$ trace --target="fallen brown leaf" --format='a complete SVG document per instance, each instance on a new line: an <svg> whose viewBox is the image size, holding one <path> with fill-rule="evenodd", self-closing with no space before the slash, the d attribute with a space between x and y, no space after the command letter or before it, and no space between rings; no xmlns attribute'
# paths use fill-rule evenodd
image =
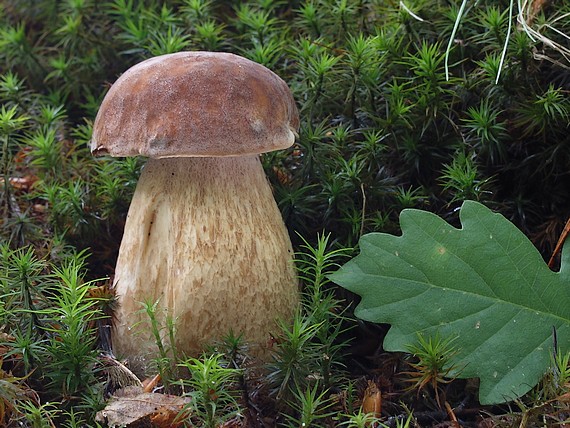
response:
<svg viewBox="0 0 570 428"><path fill-rule="evenodd" d="M382 404L382 399L381 392L377 385L373 381L368 380L368 384L366 389L364 395L362 402L362 413L372 414L376 418L380 418L381 414Z"/></svg>
<svg viewBox="0 0 570 428"><path fill-rule="evenodd" d="M143 392L152 392L155 387L157 386L161 379L161 378L160 374L156 374L154 377L146 379L142 382L143 390Z"/></svg>
<svg viewBox="0 0 570 428"><path fill-rule="evenodd" d="M181 422L175 421L176 417L183 408L190 402L190 398L165 394L144 392L142 387L135 386L131 386L117 390L105 408L96 414L96 421L107 424L110 428L119 427L133 427L146 421L150 422L155 427L160 428L181 426Z"/></svg>
<svg viewBox="0 0 570 428"><path fill-rule="evenodd" d="M23 177L10 177L9 180L10 185L16 190L24 191L28 191L38 179L38 177L33 175L27 175ZM0 185L4 185L4 179L0 178Z"/></svg>

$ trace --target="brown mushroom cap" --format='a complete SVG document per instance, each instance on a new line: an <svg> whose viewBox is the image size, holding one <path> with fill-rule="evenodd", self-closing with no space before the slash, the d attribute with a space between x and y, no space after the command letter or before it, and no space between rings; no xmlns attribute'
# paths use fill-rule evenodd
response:
<svg viewBox="0 0 570 428"><path fill-rule="evenodd" d="M298 112L289 89L284 81L264 66L239 56L227 53L197 52L182 52L155 57L144 61L127 70L112 86L103 101L94 123L91 150L95 155L128 156L141 155L151 157L195 157L236 156L260 153L286 148L293 144L299 124Z"/></svg>

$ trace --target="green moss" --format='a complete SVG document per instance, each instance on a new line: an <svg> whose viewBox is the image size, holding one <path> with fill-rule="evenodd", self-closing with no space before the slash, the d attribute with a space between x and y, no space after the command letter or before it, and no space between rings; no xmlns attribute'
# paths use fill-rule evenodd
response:
<svg viewBox="0 0 570 428"><path fill-rule="evenodd" d="M508 217L529 236L545 257L549 256L570 213L570 159L568 42L570 5L566 3L520 11L508 1L452 2L433 0L382 1L312 0L299 1L121 0L5 0L0 7L0 141L1 145L0 236L5 254L31 247L45 266L58 265L70 254L88 249L86 280L112 275L126 213L143 161L136 159L93 160L88 149L91 127L104 93L123 71L147 57L182 50L219 50L237 53L270 67L290 85L301 114L301 127L296 145L287 150L263 156L264 165L295 246L317 245L323 231L338 248L353 247L364 232L398 232L397 218L402 208L421 207L457 223L457 209L464 199L478 199ZM27 370L34 364L39 338L16 331L13 318L1 330L29 348ZM43 394L51 378L34 374L27 383ZM98 378L89 378L84 396L98 396ZM5 311L20 300L8 292L1 300ZM18 311L19 323L34 324L28 312ZM36 405L37 415L49 415L52 408ZM54 418L75 414L64 405ZM342 382L327 382L327 388L345 389ZM336 291L348 307L354 299ZM16 266L11 257L4 268L8 272ZM291 396L313 391L310 384Z"/></svg>

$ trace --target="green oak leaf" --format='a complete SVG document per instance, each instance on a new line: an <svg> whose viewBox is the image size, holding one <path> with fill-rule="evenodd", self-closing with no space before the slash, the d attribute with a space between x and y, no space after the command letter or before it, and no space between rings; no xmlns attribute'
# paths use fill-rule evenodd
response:
<svg viewBox="0 0 570 428"><path fill-rule="evenodd" d="M479 398L482 404L492 404L510 401L524 394L537 384L550 365L550 355L553 349L553 330L557 333L559 352L570 352L570 244L564 247L560 272L551 271L530 241L509 221L477 202L465 201L460 210L461 229L455 228L432 213L411 209L402 211L400 218L402 236L374 233L363 236L360 241L361 253L330 276L333 281L363 298L356 309L356 316L367 321L392 324L383 344L388 351L406 351L408 345L416 342L418 333L428 336L456 337L454 344L458 351L451 362L458 369L454 375L460 378L480 378Z"/></svg>

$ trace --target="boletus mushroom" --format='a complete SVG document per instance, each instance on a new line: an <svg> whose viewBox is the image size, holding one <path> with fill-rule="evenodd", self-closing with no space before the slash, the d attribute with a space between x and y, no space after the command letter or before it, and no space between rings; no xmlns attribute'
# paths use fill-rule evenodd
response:
<svg viewBox="0 0 570 428"><path fill-rule="evenodd" d="M259 158L260 153L286 148L293 144L299 124L298 112L289 89L284 81L264 66L230 53L182 52L148 59L127 70L112 86L103 100L94 123L91 150L94 155L127 156L141 155L149 158L143 169L130 206L120 247L113 283L118 302L112 338L114 354L134 360L157 355L157 349L150 329L140 329L149 320L141 312L141 302L158 302L157 314L169 314L176 323L176 348L188 354L198 354L206 344L230 333L241 334L256 355L263 355L277 319L291 317L298 300L298 288L290 239Z"/></svg>

